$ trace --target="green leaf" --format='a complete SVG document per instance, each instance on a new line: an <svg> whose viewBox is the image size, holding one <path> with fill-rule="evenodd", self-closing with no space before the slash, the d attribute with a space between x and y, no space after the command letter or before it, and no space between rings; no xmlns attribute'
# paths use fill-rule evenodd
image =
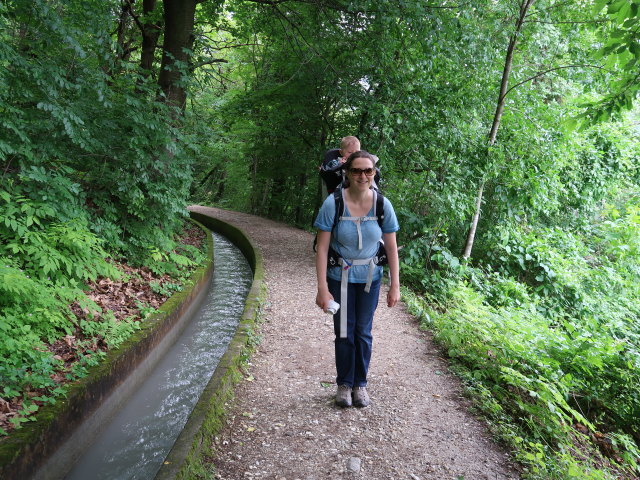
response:
<svg viewBox="0 0 640 480"><path fill-rule="evenodd" d="M603 8L607 5L609 0L595 0L594 2L593 9L593 13L597 14L601 12Z"/></svg>
<svg viewBox="0 0 640 480"><path fill-rule="evenodd" d="M570 117L563 120L563 125L567 130L571 131L575 130L578 125L579 121L578 117Z"/></svg>
<svg viewBox="0 0 640 480"><path fill-rule="evenodd" d="M627 19L628 19L631 13L631 6L632 4L626 0L624 2L624 3L617 14L617 18L619 23L621 24Z"/></svg>
<svg viewBox="0 0 640 480"><path fill-rule="evenodd" d="M609 15L618 13L621 9L627 5L628 0L619 0L611 2L608 6L607 11Z"/></svg>

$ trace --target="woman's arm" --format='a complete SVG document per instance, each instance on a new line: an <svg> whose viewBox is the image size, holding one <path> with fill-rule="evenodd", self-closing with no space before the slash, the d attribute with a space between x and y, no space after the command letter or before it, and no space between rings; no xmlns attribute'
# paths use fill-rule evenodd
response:
<svg viewBox="0 0 640 480"><path fill-rule="evenodd" d="M317 292L316 303L322 310L326 312L329 301L334 300L328 289L327 278L327 263L329 244L330 244L331 232L319 230L317 236L316 266L317 280Z"/></svg>
<svg viewBox="0 0 640 480"><path fill-rule="evenodd" d="M392 233L384 233L383 237L385 248L387 254L390 273L390 285L387 297L387 303L390 308L396 305L400 299L399 268L399 261L396 237L395 231Z"/></svg>

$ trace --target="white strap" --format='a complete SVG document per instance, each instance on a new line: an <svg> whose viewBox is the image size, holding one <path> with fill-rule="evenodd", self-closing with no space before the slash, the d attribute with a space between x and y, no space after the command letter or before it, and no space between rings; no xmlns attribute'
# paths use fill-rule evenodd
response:
<svg viewBox="0 0 640 480"><path fill-rule="evenodd" d="M348 266L342 267L341 282L341 297L340 301L341 305L340 312L340 338L347 338L347 310L348 306L347 302L348 282ZM340 259L341 266L343 263L343 259Z"/></svg>
<svg viewBox="0 0 640 480"><path fill-rule="evenodd" d="M361 222L366 221L373 220L377 221L377 217L370 217L366 216L360 217L349 217L341 216L338 220L348 220L353 221L356 225L358 236L358 249L360 250L363 248L362 243Z"/></svg>
<svg viewBox="0 0 640 480"><path fill-rule="evenodd" d="M340 264L342 269L341 278L341 296L340 301L341 305L340 312L340 338L347 338L347 315L348 275L350 267L356 265L369 265L367 280L364 291L369 294L373 275L375 265L373 257L369 259L355 259L350 261L340 258Z"/></svg>

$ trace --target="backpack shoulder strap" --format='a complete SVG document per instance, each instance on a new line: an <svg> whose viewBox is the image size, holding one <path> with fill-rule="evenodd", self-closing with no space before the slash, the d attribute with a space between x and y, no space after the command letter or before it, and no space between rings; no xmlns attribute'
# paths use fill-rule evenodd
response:
<svg viewBox="0 0 640 480"><path fill-rule="evenodd" d="M378 190L374 188L375 201L374 216L377 216L377 221L380 228L382 229L384 218L384 197L382 193Z"/></svg>
<svg viewBox="0 0 640 480"><path fill-rule="evenodd" d="M334 220L332 228L332 232L337 224L341 216L343 215L345 206L344 207L343 188L340 186L338 186L333 193L335 204L335 211Z"/></svg>

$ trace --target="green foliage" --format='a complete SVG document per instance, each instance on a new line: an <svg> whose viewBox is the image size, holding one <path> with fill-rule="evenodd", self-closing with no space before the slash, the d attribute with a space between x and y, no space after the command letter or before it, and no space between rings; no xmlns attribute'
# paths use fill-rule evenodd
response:
<svg viewBox="0 0 640 480"><path fill-rule="evenodd" d="M11 398L19 396L24 388L28 386L35 389L53 387L54 383L50 376L60 364L44 347L36 330L29 321L39 323L39 317L37 309L35 313L29 313L24 317L8 311L0 316L0 329L3 333L3 339L0 343L0 355L3 361L0 367L0 377L2 388L1 397L6 398Z"/></svg>
<svg viewBox="0 0 640 480"><path fill-rule="evenodd" d="M640 205L634 203L626 205L624 212L618 211L613 205L609 205L604 213L604 220L602 224L600 233L602 237L602 241L604 253L619 261L627 261L634 262L635 259L640 258L640 240L637 235L640 230Z"/></svg>
<svg viewBox="0 0 640 480"><path fill-rule="evenodd" d="M162 286L156 285L155 290L175 291L180 289L182 282L186 281L194 267L200 265L204 261L206 254L203 250L200 250L191 245L180 245L175 240L171 240L167 245L168 251L163 251L157 248L153 249L145 265L154 273L159 276L168 275L175 281L173 283L165 282ZM151 287L154 288L153 281Z"/></svg>
<svg viewBox="0 0 640 480"><path fill-rule="evenodd" d="M52 374L61 366L61 361L55 359L44 343L53 343L59 337L72 334L75 328L69 305L76 301L83 305L90 304L81 289L86 281L94 280L100 275L118 277L117 271L105 260L107 256L95 235L89 231L85 215L69 219L64 207L79 210L74 202L55 204L55 209L47 201L47 192L64 195L68 192L63 187L71 184L54 176L52 182L39 189L24 187L29 183L9 185L11 191L0 190L0 280L0 329L2 333L0 344L0 381L2 398L20 397L25 390L46 390L51 393L45 398L54 398L62 393L52 378ZM24 409L31 416L34 412L32 402L24 402ZM28 417L16 417L16 422L25 422Z"/></svg>
<svg viewBox="0 0 640 480"><path fill-rule="evenodd" d="M174 233L182 221L191 178L191 158L198 147L171 122L171 110L159 99L153 78L140 77L115 35L121 3L114 1L36 1L17 0L0 5L0 208L0 398L23 400L24 415L14 419L19 424L31 418L37 407L25 392L44 392L38 402L55 401L64 391L53 378L63 364L48 347L65 336L95 336L113 349L138 327L135 321L118 322L86 297L82 288L99 277L119 278L120 274L107 260L112 256L127 256L131 264L153 263L152 252L166 254L164 271L175 273L179 280L198 257L190 253L175 251ZM82 359L68 374L72 380L100 359L87 339L73 345ZM92 319L77 320L69 308L74 304L93 314Z"/></svg>
<svg viewBox="0 0 640 480"><path fill-rule="evenodd" d="M56 209L63 221L90 214L92 231L107 242L109 248L143 260L150 244L162 247L170 238L184 212L184 205L190 181L190 153L193 147L181 133L168 125L169 111L164 104L152 100L156 94L153 84L140 78L114 59L110 34L113 2L91 3L72 1L63 4L19 1L11 4L0 18L7 32L13 32L3 44L3 59L14 67L0 71L0 82L7 87L0 92L0 111L12 112L2 117L0 158L4 164L4 180L31 190L31 198Z"/></svg>
<svg viewBox="0 0 640 480"><path fill-rule="evenodd" d="M0 272L3 280L0 286L0 304L5 312L10 312L17 318L27 315L34 320L28 322L37 338L53 339L62 332L68 333L71 326L67 319L70 314L66 305L83 297L81 289L86 281L95 280L99 275L117 278L118 272L105 260L107 256L96 236L89 231L86 216L71 217L65 207L80 214L76 202L54 203L55 209L47 200L47 186L37 189L28 182L10 185L10 191L0 190L0 257L2 261ZM66 181L56 182L56 175L49 186L53 192L52 197L70 195L69 191L63 188L55 189L56 183L64 187L74 187Z"/></svg>
<svg viewBox="0 0 640 480"><path fill-rule="evenodd" d="M417 298L410 299L413 308L435 330L437 339L445 346L476 394L482 393L485 411L496 421L513 425L502 433L517 446L520 460L528 465L533 478L607 478L605 473L571 455L578 433L572 429L575 424L587 425L591 431L604 430L609 440L614 437L626 470L638 472L637 459L640 417L640 334L640 272L636 245L639 229L636 201L631 201L620 209L608 207L601 218L586 231L521 227L500 228L495 231L482 268L471 266L451 268L455 263L431 247L431 259L438 260L434 273L424 276L419 285L429 293L431 306ZM423 255L410 250L404 255L409 267ZM521 432L513 438L513 427Z"/></svg>
<svg viewBox="0 0 640 480"><path fill-rule="evenodd" d="M134 332L140 329L140 322L129 319L122 321L117 321L112 312L108 311L98 318L94 319L80 319L79 326L82 332L86 337L91 339L96 338L102 338L110 349L115 349Z"/></svg>
<svg viewBox="0 0 640 480"><path fill-rule="evenodd" d="M495 308L487 305L486 300L468 285L451 283L448 304L432 308L418 297L409 295L408 303L411 311L423 318L436 333L436 339L446 347L450 356L455 359L459 373L465 378L474 394L483 400L481 407L495 422L503 437L517 448L518 459L526 465L530 478L608 478L605 473L570 455L577 432L572 428L576 423L586 426L593 431L597 428L588 416L594 413L575 399L594 393L592 379L606 374L607 370L617 366L622 347L617 339L602 337L595 339L591 332L583 331L582 336L572 336L555 327L532 306L517 307L513 306ZM626 441L619 442L630 459L638 450L628 435L621 434ZM635 461L627 463L629 471L636 468Z"/></svg>
<svg viewBox="0 0 640 480"><path fill-rule="evenodd" d="M0 202L2 209L0 216L0 238L2 242L0 255L13 256L23 270L42 281L49 281L57 286L76 287L87 281L96 279L98 275L112 276L117 274L105 261L106 253L102 250L99 239L90 232L86 215L72 217L68 214L74 212L81 215L77 202L68 200L60 203L57 212L50 201L55 199L55 193L72 194L69 190L59 190L49 197L46 189L53 185L42 185L43 190L35 191L33 177L27 176L19 176L21 183L11 185L11 193L0 189ZM60 211L65 207L70 208L71 212ZM63 185L72 189L75 185ZM43 179L47 175L41 171ZM54 176L52 184L58 179ZM36 198L30 198L25 195L31 195ZM66 184L64 178L61 183Z"/></svg>
<svg viewBox="0 0 640 480"><path fill-rule="evenodd" d="M613 117L618 117L621 112L631 110L640 88L637 81L640 65L640 44L637 37L637 31L640 20L639 10L640 4L634 1L618 0L596 0L593 6L594 14L603 16L607 21L599 24L596 32L600 41L598 53L599 58L609 74L606 90L601 91L597 99L586 102L582 105L585 110L578 119L592 121L607 121Z"/></svg>
<svg viewBox="0 0 640 480"><path fill-rule="evenodd" d="M416 219L408 236L423 230L447 236L437 243L451 252L461 252L475 201L475 189L483 177L488 182L482 221L511 222L515 216L526 218L565 215L568 196L577 209L587 202L595 206L614 177L618 155L601 155L597 146L591 156L579 157L595 143L567 134L557 120L574 113L572 104L564 101L601 80L586 67L565 68L567 63L588 63L584 49L571 46L593 43L593 33L569 22L581 13L577 6L540 4L530 15L540 21L529 22L518 46L518 63L496 146L487 147L487 138L504 63L504 53L510 32L504 27L514 13L509 3L470 2L462 8L438 9L424 5L361 0L340 11L317 4L266 5L240 1L227 4L232 14L215 42L230 41L230 36L247 44L227 56L233 64L221 70L229 79L214 89L225 96L210 100L213 88L203 98L221 108L211 114L216 130L194 192L199 198L308 226L320 199L317 167L326 148L334 147L345 134L358 134L364 148L378 154L383 175L382 187L403 217ZM601 159L603 175L589 175Z"/></svg>

